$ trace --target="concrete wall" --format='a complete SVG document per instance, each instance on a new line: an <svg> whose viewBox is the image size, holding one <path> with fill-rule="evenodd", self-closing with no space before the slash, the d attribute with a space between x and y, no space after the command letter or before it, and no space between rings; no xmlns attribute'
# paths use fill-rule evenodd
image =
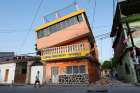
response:
<svg viewBox="0 0 140 93"><path fill-rule="evenodd" d="M123 57L122 59L122 63L117 66L118 75L119 79L120 79L127 82L136 82L137 80L134 67L134 64L131 58L130 56L129 58L129 52L127 52ZM126 69L125 65L127 65L130 72L129 75L126 71Z"/></svg>
<svg viewBox="0 0 140 93"><path fill-rule="evenodd" d="M65 75L66 74L65 70L66 66L74 66L85 65L86 67L86 74L88 74L88 61L86 60L81 61L83 60L64 60L62 61L56 61L58 62L54 61L56 62L47 63L46 66L46 82L50 82L49 81L51 78L51 67L56 66L60 67L59 68L58 74L61 75Z"/></svg>
<svg viewBox="0 0 140 93"><path fill-rule="evenodd" d="M0 79L0 83L11 84L12 82L13 80L14 82L15 73L16 63L9 63L5 64L0 64L0 72L1 70L0 77L1 75ZM8 75L7 81L5 81L5 76L6 70L9 70Z"/></svg>
<svg viewBox="0 0 140 93"><path fill-rule="evenodd" d="M31 72L30 83L33 84L35 83L36 76L38 71L40 72L39 75L40 84L44 83L43 82L43 66L32 66L31 68Z"/></svg>
<svg viewBox="0 0 140 93"><path fill-rule="evenodd" d="M86 73L84 74L88 74L89 82L91 82L89 83L94 82L99 79L99 71L98 70L100 69L96 69L99 67L96 67L96 64L95 66L96 62L95 64L91 62L87 61L89 60L83 59L84 60L81 59L77 60L79 59L75 60L72 60L68 59L70 60L65 60L52 62L46 63L46 77L45 75L46 79L45 78L46 82L50 82L49 81L51 78L51 67L58 67L58 74L61 75L67 75L66 72L66 67L69 66L76 66L85 65L85 66Z"/></svg>
<svg viewBox="0 0 140 93"><path fill-rule="evenodd" d="M87 49L91 47L89 41L88 42L88 37L86 36L87 37L83 37L79 39L74 40L68 43L63 44L66 45L68 45L80 43L83 43L85 49L86 48Z"/></svg>
<svg viewBox="0 0 140 93"><path fill-rule="evenodd" d="M38 49L49 47L62 43L69 42L69 41L74 39L78 37L80 37L90 32L87 25L85 21L84 21L82 22L81 22L77 24L71 26L62 30L63 31L59 31L54 33L49 36L38 39L37 40L37 45ZM47 43L48 42L50 43Z"/></svg>
<svg viewBox="0 0 140 93"><path fill-rule="evenodd" d="M112 70L108 69L105 69L101 71L101 77L105 78L103 77L109 77L111 73L109 72Z"/></svg>

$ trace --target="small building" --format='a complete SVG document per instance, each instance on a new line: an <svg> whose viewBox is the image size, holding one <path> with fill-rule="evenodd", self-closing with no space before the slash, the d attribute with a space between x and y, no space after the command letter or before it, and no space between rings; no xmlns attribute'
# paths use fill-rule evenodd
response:
<svg viewBox="0 0 140 93"><path fill-rule="evenodd" d="M101 77L104 78L112 76L111 75L111 70L109 69L102 69L101 72Z"/></svg>
<svg viewBox="0 0 140 93"><path fill-rule="evenodd" d="M16 63L12 61L8 61L6 62L0 62L0 83L3 84L12 84L14 82L15 74Z"/></svg>
<svg viewBox="0 0 140 93"><path fill-rule="evenodd" d="M4 60L0 61L0 83L5 84L29 84L30 82L31 64L32 66L33 60L32 62L31 57L29 58L30 57L19 56L21 57L17 56L19 57L15 56L17 57L12 57L14 58L7 61L7 60L2 61Z"/></svg>

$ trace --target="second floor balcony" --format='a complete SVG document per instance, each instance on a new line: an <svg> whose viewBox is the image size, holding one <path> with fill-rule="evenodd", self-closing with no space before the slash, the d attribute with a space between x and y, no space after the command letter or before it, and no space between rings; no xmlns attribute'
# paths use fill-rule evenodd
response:
<svg viewBox="0 0 140 93"><path fill-rule="evenodd" d="M64 46L50 48L42 49L41 54L41 60L45 61L54 60L62 59L75 58L79 58L88 56L88 55L90 52L90 48L85 48L83 43L79 43L81 44L75 44Z"/></svg>

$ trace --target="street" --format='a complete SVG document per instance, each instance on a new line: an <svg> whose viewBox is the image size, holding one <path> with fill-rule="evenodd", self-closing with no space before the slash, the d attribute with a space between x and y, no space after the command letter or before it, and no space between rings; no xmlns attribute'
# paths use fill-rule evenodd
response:
<svg viewBox="0 0 140 93"><path fill-rule="evenodd" d="M14 87L8 86L0 86L0 93L140 93L140 87L132 86L125 86L121 85L123 86L109 86L104 88L100 86L96 87L74 87L58 88L35 88L32 86L18 86Z"/></svg>

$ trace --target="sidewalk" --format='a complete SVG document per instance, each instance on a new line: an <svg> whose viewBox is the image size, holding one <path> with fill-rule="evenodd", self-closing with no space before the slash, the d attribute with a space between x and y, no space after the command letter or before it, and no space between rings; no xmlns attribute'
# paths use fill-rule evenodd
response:
<svg viewBox="0 0 140 93"><path fill-rule="evenodd" d="M0 83L0 86L14 86L12 87L19 86L31 86L33 85L25 84L12 84Z"/></svg>
<svg viewBox="0 0 140 93"><path fill-rule="evenodd" d="M131 87L135 85L131 83L125 83L115 79L105 78L103 78L101 79L95 83L95 86L107 86L105 87L109 86L112 87L110 86L115 86L115 87L119 86L126 87Z"/></svg>

